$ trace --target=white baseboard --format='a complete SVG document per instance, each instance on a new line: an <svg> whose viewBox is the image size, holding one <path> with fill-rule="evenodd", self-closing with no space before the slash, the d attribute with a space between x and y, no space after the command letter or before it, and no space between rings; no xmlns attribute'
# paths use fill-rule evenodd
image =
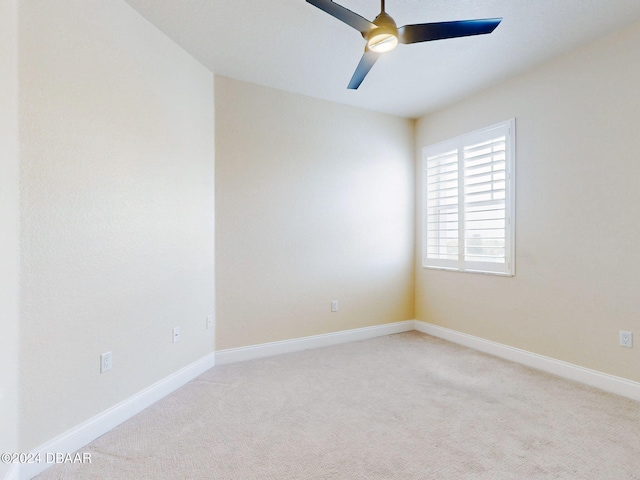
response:
<svg viewBox="0 0 640 480"><path fill-rule="evenodd" d="M215 353L211 353L199 360L177 371L118 404L57 437L33 451L34 455L40 453L42 463L23 464L14 478L24 480L30 479L45 470L52 465L43 462L48 453L73 453L140 412L214 366L215 362ZM13 480L11 473L7 480Z"/></svg>
<svg viewBox="0 0 640 480"><path fill-rule="evenodd" d="M4 479L5 480L19 480L20 478L20 465L16 464L13 464L6 473Z"/></svg>
<svg viewBox="0 0 640 480"><path fill-rule="evenodd" d="M45 459L48 453L73 453L114 428L217 364L223 364L332 345L367 339L386 335L414 330L414 320L399 322L289 340L220 351L209 355L180 370L109 409L55 438L31 452L34 456L39 453L41 458ZM52 465L45 463L14 465L5 476L5 480L28 480L45 470Z"/></svg>
<svg viewBox="0 0 640 480"><path fill-rule="evenodd" d="M289 353L310 349L329 346L372 338L387 335L405 332L414 330L414 320L404 321L325 334L311 336L288 340L254 345L250 346L221 350L216 353L216 364L220 365L261 358L280 354Z"/></svg>
<svg viewBox="0 0 640 480"><path fill-rule="evenodd" d="M32 452L46 458L47 453L72 453L114 428L214 366L304 350L346 343L415 330L562 377L588 385L635 400L640 401L640 383L600 372L509 346L417 320L404 321L294 339L223 350L210 354L147 388L135 395L46 443ZM44 463L14 465L5 475L4 480L28 480L45 470L51 465Z"/></svg>
<svg viewBox="0 0 640 480"><path fill-rule="evenodd" d="M568 379L582 383L612 393L635 400L640 402L640 383L541 355L445 328L420 321L415 321L415 330L490 354Z"/></svg>

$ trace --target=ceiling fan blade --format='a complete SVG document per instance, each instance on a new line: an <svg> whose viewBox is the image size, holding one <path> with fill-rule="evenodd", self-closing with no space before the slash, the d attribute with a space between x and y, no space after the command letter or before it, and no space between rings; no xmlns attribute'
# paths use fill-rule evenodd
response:
<svg viewBox="0 0 640 480"><path fill-rule="evenodd" d="M372 28L376 28L374 24L363 17L330 0L305 0L309 3L338 19L362 33L368 33Z"/></svg>
<svg viewBox="0 0 640 480"><path fill-rule="evenodd" d="M366 50L360 61L352 78L348 86L348 89L358 89L358 88L377 60L381 54L368 50Z"/></svg>
<svg viewBox="0 0 640 480"><path fill-rule="evenodd" d="M499 24L503 18L494 18L490 19L483 19L443 22L408 25L398 28L399 42L407 44L467 36L487 34L491 33Z"/></svg>

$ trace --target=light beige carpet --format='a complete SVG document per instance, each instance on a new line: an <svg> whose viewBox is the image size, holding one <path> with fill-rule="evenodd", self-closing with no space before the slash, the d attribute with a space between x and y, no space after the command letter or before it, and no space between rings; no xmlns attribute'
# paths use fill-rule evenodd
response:
<svg viewBox="0 0 640 480"><path fill-rule="evenodd" d="M55 466L36 478L40 479L241 479L307 479L640 479L640 404L415 332L375 339L214 368L80 451L92 453L92 465Z"/></svg>

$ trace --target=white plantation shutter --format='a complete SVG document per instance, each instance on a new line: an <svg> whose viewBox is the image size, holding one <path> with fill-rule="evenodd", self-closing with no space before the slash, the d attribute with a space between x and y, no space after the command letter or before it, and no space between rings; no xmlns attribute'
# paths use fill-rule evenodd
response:
<svg viewBox="0 0 640 480"><path fill-rule="evenodd" d="M458 152L454 149L436 153L425 160L425 177L427 186L426 245L427 257L433 260L435 265L447 266L452 261L457 261L460 252L459 231L459 169Z"/></svg>
<svg viewBox="0 0 640 480"><path fill-rule="evenodd" d="M509 275L513 275L514 212L515 156L515 121L511 120L506 122L429 147L424 150L424 164L423 266L428 267Z"/></svg>

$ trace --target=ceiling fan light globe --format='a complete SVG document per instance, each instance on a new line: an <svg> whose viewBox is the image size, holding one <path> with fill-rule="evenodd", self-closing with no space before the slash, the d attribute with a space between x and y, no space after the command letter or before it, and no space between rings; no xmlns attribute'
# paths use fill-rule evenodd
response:
<svg viewBox="0 0 640 480"><path fill-rule="evenodd" d="M398 36L391 32L373 32L370 36L367 42L368 49L377 53L383 53L388 52L392 50L397 47L398 41ZM376 30L382 30L381 28Z"/></svg>

